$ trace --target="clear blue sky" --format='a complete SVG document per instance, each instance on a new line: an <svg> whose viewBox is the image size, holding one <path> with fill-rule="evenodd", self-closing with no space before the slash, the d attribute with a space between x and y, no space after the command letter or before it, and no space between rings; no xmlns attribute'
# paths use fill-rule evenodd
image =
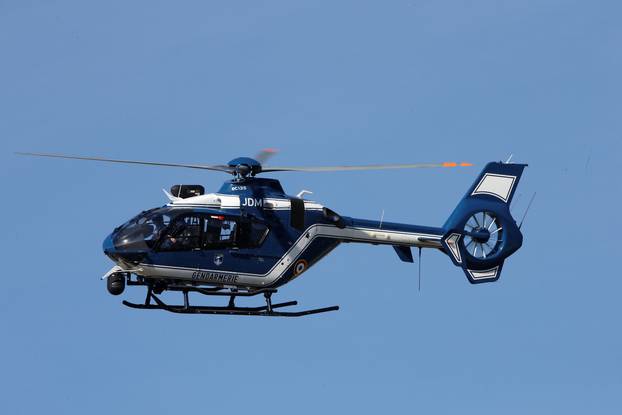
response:
<svg viewBox="0 0 622 415"><path fill-rule="evenodd" d="M619 268L622 134L622 7L618 1L269 1L107 2L3 0L0 6L0 180L3 196L0 244L3 283L0 292L0 412L8 414L328 413L619 413L622 402L622 281ZM439 252L424 252L422 292L417 292L417 265L401 263L390 247L345 245L279 293L279 299L298 299L302 306L341 305L340 312L295 320L174 315L125 309L98 278L112 266L101 250L101 241L116 226L143 209L166 203L160 189L176 183L202 183L214 191L225 178L217 173L20 158L12 151L44 151L178 162L219 163L267 147L280 148L275 164L315 165L349 163L471 161L479 167L460 170L277 175L290 193L309 188L319 201L345 215L377 219L384 208L386 220L441 226L483 164L515 154L515 160L529 163L515 211L521 215L532 192L539 192L526 224L524 248L508 260L499 283L472 287L458 268ZM124 297L139 300L145 293L129 288Z"/></svg>

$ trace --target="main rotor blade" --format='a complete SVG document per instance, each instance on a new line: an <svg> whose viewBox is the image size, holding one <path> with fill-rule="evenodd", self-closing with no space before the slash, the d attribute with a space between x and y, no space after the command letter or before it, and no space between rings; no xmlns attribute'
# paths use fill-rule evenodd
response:
<svg viewBox="0 0 622 415"><path fill-rule="evenodd" d="M460 163L450 162L446 162L442 163L429 163L407 164L384 164L372 165L350 166L337 166L315 167L277 167L267 166L262 168L262 172L277 172L284 171L307 172L325 172L348 171L380 170L393 169L435 168L462 167L472 166L472 164L464 162Z"/></svg>
<svg viewBox="0 0 622 415"><path fill-rule="evenodd" d="M60 154L42 153L20 152L16 152L17 155L43 157L82 160L117 163L124 164L133 164L155 166L175 167L197 169L205 170L220 171L233 174L234 173L234 169L228 166L220 165L205 165L191 164L169 163L158 162L140 161L131 160L111 159L95 157L73 156Z"/></svg>
<svg viewBox="0 0 622 415"><path fill-rule="evenodd" d="M267 148L262 150L255 156L255 160L257 160L260 164L264 164L271 158L278 153L278 150L273 148Z"/></svg>

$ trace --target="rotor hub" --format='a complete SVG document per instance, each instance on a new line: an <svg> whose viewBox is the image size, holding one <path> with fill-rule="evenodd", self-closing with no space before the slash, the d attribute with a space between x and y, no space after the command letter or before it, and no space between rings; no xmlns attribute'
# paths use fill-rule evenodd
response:
<svg viewBox="0 0 622 415"><path fill-rule="evenodd" d="M483 227L480 227L473 229L469 234L476 242L484 244L487 243L490 238L490 231L487 229Z"/></svg>
<svg viewBox="0 0 622 415"><path fill-rule="evenodd" d="M233 173L236 177L241 179L254 176L262 171L262 166L260 162L254 159L247 157L240 157L230 161L228 165L233 171Z"/></svg>

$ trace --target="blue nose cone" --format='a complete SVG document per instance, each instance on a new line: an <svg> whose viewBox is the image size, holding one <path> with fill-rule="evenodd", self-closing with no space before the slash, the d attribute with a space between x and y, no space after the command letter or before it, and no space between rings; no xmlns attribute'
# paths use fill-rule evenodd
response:
<svg viewBox="0 0 622 415"><path fill-rule="evenodd" d="M102 247L105 254L110 254L115 252L115 249L113 241L112 234L110 234L104 241Z"/></svg>

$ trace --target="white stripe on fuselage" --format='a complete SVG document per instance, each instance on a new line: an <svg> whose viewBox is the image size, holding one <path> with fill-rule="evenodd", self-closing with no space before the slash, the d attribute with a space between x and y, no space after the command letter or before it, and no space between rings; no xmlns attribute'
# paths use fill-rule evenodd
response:
<svg viewBox="0 0 622 415"><path fill-rule="evenodd" d="M218 284L225 280L228 285L249 286L259 287L272 285L285 275L288 268L300 257L316 238L330 238L358 242L422 247L441 248L441 235L356 227L348 227L341 229L333 225L316 224L309 227L269 271L264 274L256 274L227 271L223 271L216 269L204 269L177 267L163 265L139 264L144 271L141 275L148 277L161 278L165 277L192 280L209 284ZM196 278L197 275L202 276L201 278Z"/></svg>
<svg viewBox="0 0 622 415"><path fill-rule="evenodd" d="M260 208L266 210L291 210L291 199L273 198L254 199L246 196L242 202L239 195L221 194L213 193L195 196L184 199L179 199L169 203L169 206L176 207L185 207L200 208L200 207L216 209L239 209L246 206ZM304 203L305 210L320 210L324 207L317 202L305 200Z"/></svg>

